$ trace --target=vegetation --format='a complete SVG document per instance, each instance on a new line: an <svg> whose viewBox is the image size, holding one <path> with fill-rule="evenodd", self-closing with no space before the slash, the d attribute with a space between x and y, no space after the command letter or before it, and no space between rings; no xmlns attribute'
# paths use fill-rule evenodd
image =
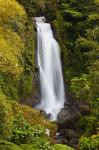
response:
<svg viewBox="0 0 99 150"><path fill-rule="evenodd" d="M14 1L8 0L6 1L0 0L0 47L1 45L0 52L0 88L8 97L13 99L14 100L18 100L24 95L26 90L27 90L28 95L31 91L32 87L31 72L33 72L34 60L34 51L33 53L34 45L33 30L31 22L28 18L26 13L23 7L16 2L18 1L12 0ZM23 81L26 77L27 75L30 85L30 87L26 87L26 82L25 84ZM28 35L31 34L31 36ZM23 82L23 84L21 84L22 82Z"/></svg>
<svg viewBox="0 0 99 150"><path fill-rule="evenodd" d="M2 150L6 150L4 149L9 150L22 150L20 147L13 143L3 140L1 140L0 143L0 149Z"/></svg>
<svg viewBox="0 0 99 150"><path fill-rule="evenodd" d="M40 113L40 111L33 110L33 109L27 106L22 106L19 104L13 101L7 100L5 96L6 95L1 94L2 97L0 97L0 138L11 142L16 144L16 145L27 144L31 144L41 149L50 149L51 145L50 144L54 137L56 132L56 125L51 123L44 119ZM5 142L1 140L0 141L1 142L0 145L1 147L9 145L9 150L12 145L12 150L15 145L9 143L10 142ZM48 135L46 134L46 130L47 130L49 129L50 134L49 138ZM17 150L17 147L16 148Z"/></svg>
<svg viewBox="0 0 99 150"><path fill-rule="evenodd" d="M54 150L61 150L59 149L66 150L74 150L74 149L66 145L59 144L55 144L54 148L56 149Z"/></svg>
<svg viewBox="0 0 99 150"><path fill-rule="evenodd" d="M0 149L3 150L31 150L35 149L40 150L44 149L47 150L56 150L60 149L67 150L74 150L66 145L54 144L54 138L57 128L57 127L54 123L50 123L48 120L44 119L40 112L29 107L24 105L19 104L20 100L30 96L33 91L35 94L35 85L33 85L33 76L36 72L35 55L34 56L35 50L36 40L35 31L33 24L32 17L44 15L51 24L56 38L60 44L61 48L61 55L63 67L63 71L65 84L68 88L68 91L72 93L74 98L76 101L81 100L89 105L91 111L90 115L85 116L81 117L76 126L80 133L79 145L79 149L84 150L98 150L99 146L99 78L99 9L99 0L41 0L0 0ZM46 129L50 129L50 138L46 134Z"/></svg>
<svg viewBox="0 0 99 150"><path fill-rule="evenodd" d="M81 137L80 142L80 149L83 150L98 150L99 146L99 135L92 135L92 136L88 138L86 137Z"/></svg>

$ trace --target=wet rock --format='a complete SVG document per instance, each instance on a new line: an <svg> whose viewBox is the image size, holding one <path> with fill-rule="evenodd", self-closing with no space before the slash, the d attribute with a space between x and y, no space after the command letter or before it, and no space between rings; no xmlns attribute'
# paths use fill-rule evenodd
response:
<svg viewBox="0 0 99 150"><path fill-rule="evenodd" d="M51 119L51 114L48 113L48 115L44 110L40 110L40 114L43 116L45 117L43 118L50 119Z"/></svg>
<svg viewBox="0 0 99 150"><path fill-rule="evenodd" d="M65 138L61 138L56 140L56 144L68 144L68 142Z"/></svg>
<svg viewBox="0 0 99 150"><path fill-rule="evenodd" d="M40 85L39 72L36 72L38 70L35 69L35 73L33 75L32 81L33 85L32 83L32 88L30 94L29 95L25 95L20 99L20 103L23 104L27 105L33 108L34 107L38 105L39 103L40 105L41 98L40 89Z"/></svg>
<svg viewBox="0 0 99 150"><path fill-rule="evenodd" d="M60 129L60 132L57 133L55 139L56 143L59 144L66 144L75 148L76 150L78 147L79 134L77 134L74 130L70 129Z"/></svg>
<svg viewBox="0 0 99 150"><path fill-rule="evenodd" d="M84 105L83 104L79 105L79 110L82 116L83 115L89 115L90 113L90 107L88 105Z"/></svg>
<svg viewBox="0 0 99 150"><path fill-rule="evenodd" d="M57 135L56 133L55 142L56 140L56 144L67 144L68 142L66 138L65 138L63 134L59 133Z"/></svg>
<svg viewBox="0 0 99 150"><path fill-rule="evenodd" d="M36 106L40 101L38 97L34 97L30 96L28 97L24 97L20 100L20 104L24 104L29 106L32 107L32 108Z"/></svg>
<svg viewBox="0 0 99 150"><path fill-rule="evenodd" d="M71 139L68 143L68 145L74 147L76 150L78 146L78 139L76 138L71 138Z"/></svg>
<svg viewBox="0 0 99 150"><path fill-rule="evenodd" d="M41 22L41 20L44 22L46 22L46 18L43 16L41 17L32 17L33 23L36 23L36 19L38 22Z"/></svg>
<svg viewBox="0 0 99 150"><path fill-rule="evenodd" d="M79 136L78 135L74 130L70 129L65 129L65 133L64 134L66 135L64 135L68 140L72 138L78 138Z"/></svg>
<svg viewBox="0 0 99 150"><path fill-rule="evenodd" d="M65 108L63 109L62 109L58 115L57 119L58 125L62 128L66 128L64 129L68 128L72 128L73 124L79 120L81 116L82 115L78 112L76 111L66 110Z"/></svg>

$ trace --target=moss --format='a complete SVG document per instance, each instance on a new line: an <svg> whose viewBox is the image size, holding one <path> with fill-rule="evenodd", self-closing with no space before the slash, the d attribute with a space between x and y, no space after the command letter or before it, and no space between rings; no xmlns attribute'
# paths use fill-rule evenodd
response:
<svg viewBox="0 0 99 150"><path fill-rule="evenodd" d="M66 145L58 144L57 143L54 147L55 150L73 150L75 149Z"/></svg>
<svg viewBox="0 0 99 150"><path fill-rule="evenodd" d="M18 104L18 103L7 99L7 98L1 91L0 94L0 136L6 138L4 137L9 138L9 137L12 133L11 132L13 131L11 131L13 127L13 120L17 118L17 116L21 115L25 120L28 123L33 127L38 125L44 126L44 127L49 129L51 134L50 137L51 141L55 135L57 128L55 124L51 123L43 118L43 117L40 112L40 111L33 109L27 106Z"/></svg>
<svg viewBox="0 0 99 150"><path fill-rule="evenodd" d="M11 125L13 118L13 113L11 107L12 106L8 103L7 98L0 90L0 137L4 137L4 138L9 136L11 133Z"/></svg>
<svg viewBox="0 0 99 150"><path fill-rule="evenodd" d="M26 14L24 8L20 5L19 4L17 1L13 0L5 0L7 1L0 0L0 24L3 26L10 27L14 29L15 30L19 30L19 28L21 28L23 23L25 23L26 19Z"/></svg>
<svg viewBox="0 0 99 150"><path fill-rule="evenodd" d="M23 94L23 97L28 96L30 95L33 89L32 87L33 87L32 83L33 79L32 74L25 74L22 78L22 89L21 87L20 92L22 92L22 93L21 97Z"/></svg>
<svg viewBox="0 0 99 150"><path fill-rule="evenodd" d="M19 103L13 102L12 103L12 107L14 114L14 116L21 113L24 117L27 122L30 122L28 123L32 126L38 125L42 125L46 128L50 129L51 135L51 139L53 139L53 137L54 137L57 130L57 128L56 124L52 123L45 119L44 119L39 110L33 109L27 106L18 104Z"/></svg>
<svg viewBox="0 0 99 150"><path fill-rule="evenodd" d="M0 150L22 150L20 147L15 144L4 140L0 140Z"/></svg>
<svg viewBox="0 0 99 150"><path fill-rule="evenodd" d="M1 44L0 53L0 72L4 73L2 74L8 74L6 75L10 74L13 76L11 77L16 76L16 78L19 77L19 76L22 72L23 69L18 58L21 57L21 51L22 51L24 47L24 43L23 45L22 41L17 33L12 32L11 30L3 29L3 27L0 27L0 46Z"/></svg>
<svg viewBox="0 0 99 150"><path fill-rule="evenodd" d="M12 99L18 101L19 101L20 98L24 96L29 95L32 90L32 77L34 65L34 41L35 37L33 28L33 24L31 20L29 19L28 18L26 13L23 7L15 0L6 0L6 2L2 0L0 0L0 77L2 80L2 82L0 82L0 87L4 93L8 98L8 99Z"/></svg>

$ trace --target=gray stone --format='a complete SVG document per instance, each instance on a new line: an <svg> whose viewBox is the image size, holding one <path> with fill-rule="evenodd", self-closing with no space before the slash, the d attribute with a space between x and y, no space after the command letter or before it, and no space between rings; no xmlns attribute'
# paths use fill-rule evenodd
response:
<svg viewBox="0 0 99 150"><path fill-rule="evenodd" d="M75 111L66 110L65 108L63 109L62 109L58 115L57 120L59 126L66 129L67 128L72 128L73 124L79 120L81 116L81 114L79 112Z"/></svg>

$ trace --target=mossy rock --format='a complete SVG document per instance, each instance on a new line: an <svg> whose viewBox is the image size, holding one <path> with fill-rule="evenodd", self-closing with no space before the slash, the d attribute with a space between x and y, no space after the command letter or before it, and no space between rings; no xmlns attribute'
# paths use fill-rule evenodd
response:
<svg viewBox="0 0 99 150"><path fill-rule="evenodd" d="M1 140L0 143L0 150L22 150L20 147L13 143L3 140Z"/></svg>
<svg viewBox="0 0 99 150"><path fill-rule="evenodd" d="M73 150L75 149L66 145L59 144L55 144L54 149L55 150Z"/></svg>

